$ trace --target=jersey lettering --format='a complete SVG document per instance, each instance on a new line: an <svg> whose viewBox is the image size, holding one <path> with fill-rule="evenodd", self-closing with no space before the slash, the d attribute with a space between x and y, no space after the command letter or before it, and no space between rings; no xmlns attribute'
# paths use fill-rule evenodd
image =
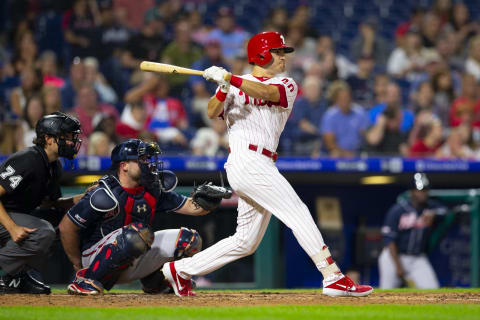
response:
<svg viewBox="0 0 480 320"><path fill-rule="evenodd" d="M243 91L239 91L239 96L245 95L245 99L244 104L247 105L248 105L250 101L248 100L250 100L248 95L244 94L244 93Z"/></svg>
<svg viewBox="0 0 480 320"><path fill-rule="evenodd" d="M253 98L252 103L252 105L259 106L266 106L271 107L275 104L273 102L255 98ZM241 91L239 91L239 96L245 96L244 104L247 105L250 103L250 98L248 95Z"/></svg>
<svg viewBox="0 0 480 320"><path fill-rule="evenodd" d="M22 180L23 178L21 176L17 175L18 176L13 176L9 178L10 182L11 182L10 185L11 188L14 189L17 187Z"/></svg>
<svg viewBox="0 0 480 320"><path fill-rule="evenodd" d="M289 89L290 92L293 92L295 89L294 85L291 83L289 83L289 79L285 78L284 77L281 81L285 84L286 84L288 89Z"/></svg>
<svg viewBox="0 0 480 320"><path fill-rule="evenodd" d="M10 165L6 167L6 171L0 174L0 177L5 180L8 177L14 174L15 172L15 171Z"/></svg>
<svg viewBox="0 0 480 320"><path fill-rule="evenodd" d="M398 229L400 230L404 230L414 228L425 228L425 225L424 220L422 216L419 217L413 212L410 213L402 214L399 220Z"/></svg>
<svg viewBox="0 0 480 320"><path fill-rule="evenodd" d="M0 176L4 181L7 177L11 177L9 179L10 183L10 187L13 189L15 189L23 179L20 175L13 176L13 175L15 172L15 170L9 165L8 167L7 165L6 171L0 174Z"/></svg>

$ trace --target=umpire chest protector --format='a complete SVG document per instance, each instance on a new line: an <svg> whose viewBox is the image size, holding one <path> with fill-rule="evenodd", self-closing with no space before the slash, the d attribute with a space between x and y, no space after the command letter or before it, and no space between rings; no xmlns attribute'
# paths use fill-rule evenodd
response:
<svg viewBox="0 0 480 320"><path fill-rule="evenodd" d="M145 190L144 186L140 186L136 188L125 188L121 186L118 180L115 176L110 175L102 177L99 181L99 188L95 190L90 199L91 206L96 210L101 212L105 212L104 219L101 228L102 234L105 235L117 229L132 223L142 223L151 227L154 219L157 200L158 195L153 195L149 192Z"/></svg>

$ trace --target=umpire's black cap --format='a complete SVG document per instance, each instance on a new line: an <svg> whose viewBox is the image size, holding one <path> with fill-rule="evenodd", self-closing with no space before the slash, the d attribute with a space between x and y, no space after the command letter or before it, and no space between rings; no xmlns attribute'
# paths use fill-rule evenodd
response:
<svg viewBox="0 0 480 320"><path fill-rule="evenodd" d="M430 182L425 173L420 173L418 172L414 174L412 182L411 189L419 190L421 191L430 189Z"/></svg>

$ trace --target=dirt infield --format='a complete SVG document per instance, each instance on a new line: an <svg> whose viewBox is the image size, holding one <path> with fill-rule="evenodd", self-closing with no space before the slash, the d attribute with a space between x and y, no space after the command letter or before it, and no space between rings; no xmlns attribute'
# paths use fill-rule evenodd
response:
<svg viewBox="0 0 480 320"><path fill-rule="evenodd" d="M196 297L183 298L181 299L173 295L149 295L141 293L108 293L102 296L93 297L75 296L57 293L48 296L26 295L3 295L0 299L0 306L16 306L20 305L31 306L67 306L90 307L115 307L180 306L248 306L273 305L331 305L335 304L354 305L399 304L480 304L480 292L465 291L443 292L374 292L371 296L363 298L332 298L322 295L320 291L264 292L250 291L226 292L204 291L198 293Z"/></svg>

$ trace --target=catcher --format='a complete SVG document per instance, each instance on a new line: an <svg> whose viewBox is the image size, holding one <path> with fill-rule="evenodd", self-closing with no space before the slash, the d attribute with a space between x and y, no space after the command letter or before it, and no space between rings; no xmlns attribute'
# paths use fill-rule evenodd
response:
<svg viewBox="0 0 480 320"><path fill-rule="evenodd" d="M87 192L80 202L68 211L59 226L62 244L76 272L76 278L68 287L69 294L92 295L102 294L104 290L109 290L117 283L125 283L140 279L145 293L159 293L169 291L168 283L159 269L164 263L193 255L201 250L202 240L198 232L187 228L164 230L153 232L151 228L155 215L164 212L173 212L196 216L205 215L219 206L222 199L231 197L231 190L205 183L194 189L191 198L173 192L178 180L173 172L161 169L163 163L159 160L160 148L156 143L149 143L136 139L131 139L114 147L111 155L112 165L112 173L101 178L97 187Z"/></svg>

